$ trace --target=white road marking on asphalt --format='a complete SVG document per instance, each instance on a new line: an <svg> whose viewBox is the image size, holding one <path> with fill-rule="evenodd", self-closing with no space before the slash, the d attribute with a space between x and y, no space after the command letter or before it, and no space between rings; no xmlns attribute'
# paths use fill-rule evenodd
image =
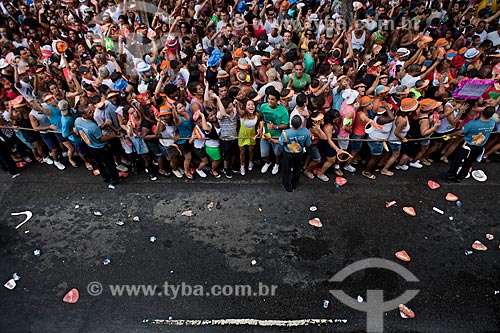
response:
<svg viewBox="0 0 500 333"><path fill-rule="evenodd" d="M22 211L24 212L12 213L11 212L11 216L24 215L26 215L26 219L15 227L15 229L17 229L23 225L25 223L32 218L33 215L31 211Z"/></svg>
<svg viewBox="0 0 500 333"><path fill-rule="evenodd" d="M183 320L161 319L144 319L143 322L157 325L180 326L215 326L234 325L263 326L271 327L269 326L280 327L294 327L314 325L329 324L340 323L347 324L347 319L310 319L288 320L271 320L249 319L223 319L201 320Z"/></svg>

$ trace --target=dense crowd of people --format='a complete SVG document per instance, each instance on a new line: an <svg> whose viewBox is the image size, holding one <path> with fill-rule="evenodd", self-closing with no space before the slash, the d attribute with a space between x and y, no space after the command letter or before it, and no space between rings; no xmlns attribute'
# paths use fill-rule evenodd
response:
<svg viewBox="0 0 500 333"><path fill-rule="evenodd" d="M474 160L486 160L500 148L498 117L500 89L500 16L496 0L472 1L387 1L360 2L276 0L240 1L234 0L120 1L100 0L0 1L0 165L15 178L27 164L38 162L64 169L81 166L101 175L111 190L130 173L145 174L153 181L161 177L228 177L254 172L282 174L284 189L294 191L301 177L329 182L329 174L359 173L370 179L376 179L375 170L385 177L407 169L427 167L437 160L450 164L444 178L454 182L465 178ZM490 80L486 90L474 98L456 98L455 93L465 79Z"/></svg>

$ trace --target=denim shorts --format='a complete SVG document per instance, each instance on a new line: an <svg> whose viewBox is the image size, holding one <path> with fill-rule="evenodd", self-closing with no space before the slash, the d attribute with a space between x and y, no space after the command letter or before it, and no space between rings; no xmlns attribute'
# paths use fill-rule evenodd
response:
<svg viewBox="0 0 500 333"><path fill-rule="evenodd" d="M150 151L149 150L146 144L142 138L134 137L130 137L131 142L132 140L134 150L138 155L146 154Z"/></svg>
<svg viewBox="0 0 500 333"><path fill-rule="evenodd" d="M337 139L337 145L339 148L343 150L347 150L349 146L349 143L350 141L346 139L349 139L349 136L344 137L340 136L338 136Z"/></svg>
<svg viewBox="0 0 500 333"><path fill-rule="evenodd" d="M167 153L165 147L158 142L160 141L154 140L147 140L149 141L145 141L147 146L152 153L157 157L163 156L167 156Z"/></svg>
<svg viewBox="0 0 500 333"><path fill-rule="evenodd" d="M393 153L397 153L401 151L401 143L397 144L399 143L391 142L387 142L388 146Z"/></svg>
<svg viewBox="0 0 500 333"><path fill-rule="evenodd" d="M364 141L352 141L350 142L351 146L351 151L356 152L360 152L362 148L363 142ZM353 134L352 136L351 134L351 139L366 139L366 135L361 136Z"/></svg>
<svg viewBox="0 0 500 333"><path fill-rule="evenodd" d="M373 156L378 156L382 155L383 151L383 142L367 142Z"/></svg>
<svg viewBox="0 0 500 333"><path fill-rule="evenodd" d="M272 142L268 140L261 140L260 143L261 157L265 158L269 157L271 148L272 148L275 155L278 156L282 154L283 150L280 144L277 144Z"/></svg>
<svg viewBox="0 0 500 333"><path fill-rule="evenodd" d="M16 135L19 139L22 142L30 149L32 150L36 148L35 147L32 143L28 142L23 133L23 131L15 131Z"/></svg>
<svg viewBox="0 0 500 333"><path fill-rule="evenodd" d="M428 135L430 136L423 137L422 139L427 139L425 140L419 141L419 142L421 146L425 146L430 144L430 140L428 139L432 136Z"/></svg>
<svg viewBox="0 0 500 333"><path fill-rule="evenodd" d="M59 143L54 133L40 133L41 137L42 135L43 140L49 149L49 150L53 150L58 148L59 147Z"/></svg>
<svg viewBox="0 0 500 333"><path fill-rule="evenodd" d="M315 144L314 144L309 147L308 152L310 154L311 158L313 161L317 161L321 160L321 157L318 146Z"/></svg>

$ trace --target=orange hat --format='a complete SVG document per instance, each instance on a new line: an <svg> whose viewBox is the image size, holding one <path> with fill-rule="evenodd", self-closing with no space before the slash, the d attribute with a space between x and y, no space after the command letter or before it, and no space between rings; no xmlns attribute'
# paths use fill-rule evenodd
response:
<svg viewBox="0 0 500 333"><path fill-rule="evenodd" d="M443 47L449 44L449 41L445 38L440 38L435 42L435 46L437 47L441 46Z"/></svg>
<svg viewBox="0 0 500 333"><path fill-rule="evenodd" d="M457 52L461 55L462 55L467 51L467 47L462 47L464 48L462 48Z"/></svg>
<svg viewBox="0 0 500 333"><path fill-rule="evenodd" d="M52 98L55 97L51 94L47 94L47 95L43 97L43 101L46 102Z"/></svg>
<svg viewBox="0 0 500 333"><path fill-rule="evenodd" d="M244 57L244 53L241 48L237 48L234 52L233 54L233 58L235 59L239 58L243 58Z"/></svg>
<svg viewBox="0 0 500 333"><path fill-rule="evenodd" d="M421 111L426 112L430 111L436 108L442 104L442 102L438 102L433 99L427 98L425 99L424 99L420 102L421 110Z"/></svg>
<svg viewBox="0 0 500 333"><path fill-rule="evenodd" d="M363 96L362 98L361 96L360 102L360 106L363 107L368 107L373 101L373 99L368 96Z"/></svg>
<svg viewBox="0 0 500 333"><path fill-rule="evenodd" d="M164 105L160 107L160 116L169 115L167 114L172 114L171 108L167 105Z"/></svg>
<svg viewBox="0 0 500 333"><path fill-rule="evenodd" d="M415 111L418 107L418 101L414 98L404 98L401 102L400 110L403 112L408 112Z"/></svg>
<svg viewBox="0 0 500 333"><path fill-rule="evenodd" d="M285 1L282 2L281 7L281 11L285 11L288 10L289 6L290 8L290 4L289 2L285 0Z"/></svg>

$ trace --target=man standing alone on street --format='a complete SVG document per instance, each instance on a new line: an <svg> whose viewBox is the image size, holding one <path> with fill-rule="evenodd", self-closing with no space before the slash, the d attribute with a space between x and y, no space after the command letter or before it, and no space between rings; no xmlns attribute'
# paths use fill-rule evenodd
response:
<svg viewBox="0 0 500 333"><path fill-rule="evenodd" d="M282 163L283 170L282 173L282 184L288 192L292 192L298 186L301 172L303 155L305 151L305 147L311 147L311 139L309 130L305 128L301 128L302 121L299 115L292 116L291 122L292 128L287 130L283 131L279 139L279 143L282 147L284 151Z"/></svg>

